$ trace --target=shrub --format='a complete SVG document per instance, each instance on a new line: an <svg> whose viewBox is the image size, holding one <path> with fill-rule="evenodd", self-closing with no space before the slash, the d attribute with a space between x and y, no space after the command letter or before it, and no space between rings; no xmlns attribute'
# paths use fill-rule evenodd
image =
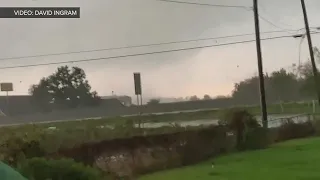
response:
<svg viewBox="0 0 320 180"><path fill-rule="evenodd" d="M234 131L237 139L237 144L236 146L238 150L255 149L258 147L262 147L261 141L262 142L266 143L267 132L263 131L260 130L260 125L253 115L248 112L248 111L240 109L232 109L228 111L224 114L224 115L219 123L223 125L227 125L230 129ZM259 140L256 138L262 138L266 140ZM260 136L256 136L256 133L260 134L258 135ZM268 144L266 144L262 146L266 146ZM259 144L254 144L254 143L258 143Z"/></svg>
<svg viewBox="0 0 320 180"><path fill-rule="evenodd" d="M26 139L17 137L12 137L8 139L1 145L0 152L2 155L2 160L12 166L16 166L18 163L26 158L39 157L44 156L45 153L41 148L38 141L34 140L28 141Z"/></svg>
<svg viewBox="0 0 320 180"><path fill-rule="evenodd" d="M269 132L267 129L260 127L252 129L251 129L246 132L246 138L244 142L244 145L245 149L253 149L251 150L267 148L268 145L271 144L269 133Z"/></svg>
<svg viewBox="0 0 320 180"><path fill-rule="evenodd" d="M278 134L278 128L269 128L268 132L268 136L270 144L272 144L277 142Z"/></svg>
<svg viewBox="0 0 320 180"><path fill-rule="evenodd" d="M23 175L30 180L48 180L46 179L55 180L69 179L72 180L102 180L103 177L99 170L92 168L79 163L77 163L73 160L68 159L56 160L50 160L42 158L33 158L27 160L18 167L18 171Z"/></svg>
<svg viewBox="0 0 320 180"><path fill-rule="evenodd" d="M319 120L315 120L313 123L313 125L315 129L315 135L318 136L320 135L320 121Z"/></svg>
<svg viewBox="0 0 320 180"><path fill-rule="evenodd" d="M178 146L176 146L178 155L180 156L182 165L188 165L196 163L207 159L214 156L223 154L233 150L234 145L234 141L232 141L233 137L227 136L228 129L224 126L215 126L205 129L201 129L193 131L182 133L180 134L180 138L174 137L178 142Z"/></svg>
<svg viewBox="0 0 320 180"><path fill-rule="evenodd" d="M313 125L311 121L309 121L302 123L296 123L290 119L286 120L288 121L283 122L281 126L278 129L278 134L276 140L276 142L288 140L297 138L301 138L311 136L316 134L316 129Z"/></svg>

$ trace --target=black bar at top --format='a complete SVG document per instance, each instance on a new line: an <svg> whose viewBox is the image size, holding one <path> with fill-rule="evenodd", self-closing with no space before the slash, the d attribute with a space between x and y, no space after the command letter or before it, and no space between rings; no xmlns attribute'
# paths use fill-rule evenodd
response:
<svg viewBox="0 0 320 180"><path fill-rule="evenodd" d="M0 7L0 18L80 18L80 7Z"/></svg>

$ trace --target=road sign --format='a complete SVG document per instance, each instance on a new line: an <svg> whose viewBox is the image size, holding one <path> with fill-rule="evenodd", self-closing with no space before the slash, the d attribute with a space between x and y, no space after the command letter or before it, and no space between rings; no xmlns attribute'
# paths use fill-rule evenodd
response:
<svg viewBox="0 0 320 180"><path fill-rule="evenodd" d="M141 81L141 77L140 73L134 73L134 81L135 91L135 95L140 95L142 94Z"/></svg>
<svg viewBox="0 0 320 180"><path fill-rule="evenodd" d="M13 83L0 83L1 89L1 91L10 92L8 91L13 91Z"/></svg>

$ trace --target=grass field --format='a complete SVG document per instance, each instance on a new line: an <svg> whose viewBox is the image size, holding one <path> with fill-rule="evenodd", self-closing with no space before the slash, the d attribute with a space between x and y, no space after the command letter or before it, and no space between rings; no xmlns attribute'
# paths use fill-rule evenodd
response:
<svg viewBox="0 0 320 180"><path fill-rule="evenodd" d="M48 123L37 124L37 126L45 128L55 126L53 127L58 127L62 129L71 128L80 128L80 129L85 127L89 128L93 128L99 126L113 125L130 123L135 122L133 123L143 122L141 123L154 122L169 122L190 121L206 119L220 119L224 113L231 109L226 108L226 109L207 110L192 112L183 112L171 114L151 115L136 116L122 117L112 117L92 120L74 121L70 121L62 122L64 121ZM313 113L313 109L312 105L306 103L300 104L302 103L286 103L288 104L283 104L282 109L279 104L268 105L268 114L294 114ZM261 115L261 110L259 106L252 106L250 107L240 107L247 110L254 115ZM316 108L316 113L320 113L320 109L318 105Z"/></svg>
<svg viewBox="0 0 320 180"><path fill-rule="evenodd" d="M187 129L176 126L151 129L144 129L143 132L133 127L133 123L143 122L172 122L219 118L227 109L223 109L219 110L215 110L184 113L157 115L151 115L139 117L138 116L130 117L118 117L96 120L72 121L29 125L31 124L0 128L0 134L2 134L0 138L0 144L5 141L13 137L22 138L28 140L39 140L43 143L47 143L43 146L48 146L48 149L53 150L62 147L71 147L78 144L89 142L93 142L110 139L130 137L131 136L145 134L158 134L172 132L183 131ZM269 113L277 114L281 113L288 114L292 113L293 114L306 113L311 112L312 108L305 104L288 104L284 106L285 112L281 111L280 105L275 105L269 106ZM246 107L250 112L256 115L259 115L260 109L259 107ZM199 128L203 128L201 127L189 127L188 129ZM115 129L110 129L110 126L115 127ZM56 127L52 131L50 127Z"/></svg>
<svg viewBox="0 0 320 180"><path fill-rule="evenodd" d="M83 123L78 122L78 124L69 122L64 127L64 123L59 123L57 127L52 130L47 124L33 125L24 125L20 126L4 127L0 128L0 147L5 141L6 143L9 139L11 142L13 138L22 139L28 142L35 141L39 141L41 147L45 149L45 151L50 152L54 152L60 148L71 148L75 146L80 145L84 143L95 142L99 142L104 140L108 140L120 138L129 138L133 136L164 134L178 132L195 129L199 129L204 128L203 126L193 127L189 127L185 128L177 126L171 126L156 128L143 129L133 128L131 124L122 123L118 123L115 128L111 129L107 127L95 127L96 123L90 124L90 121L87 121Z"/></svg>
<svg viewBox="0 0 320 180"><path fill-rule="evenodd" d="M214 119L221 118L221 117L224 113L230 109L231 108L224 108L226 109L206 110L194 112L183 112L174 114L152 115L146 115L140 118L143 122L168 122L189 121L205 119ZM279 104L274 104L268 105L268 113L271 114L295 114L310 113L314 113L312 104L304 103L285 103L287 104L282 104L282 106ZM247 107L240 107L247 110L254 115L261 115L261 110L260 106L249 106ZM320 109L319 106L316 106L315 113L320 113ZM127 117L122 120L125 120L135 119L138 117Z"/></svg>
<svg viewBox="0 0 320 180"><path fill-rule="evenodd" d="M141 177L140 180L176 180L180 179L185 180L262 180L320 180L320 173L319 169L320 165L320 138L311 138L309 139L303 139L285 142L285 143L275 145L269 149L257 151L238 153L222 157L196 165L152 174ZM216 166L213 171L211 167L211 162L215 162Z"/></svg>

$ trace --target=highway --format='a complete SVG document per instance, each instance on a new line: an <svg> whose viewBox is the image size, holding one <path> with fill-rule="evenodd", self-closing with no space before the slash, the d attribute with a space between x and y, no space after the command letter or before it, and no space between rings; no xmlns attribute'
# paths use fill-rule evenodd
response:
<svg viewBox="0 0 320 180"><path fill-rule="evenodd" d="M199 126L201 125L205 126L214 125L218 125L219 119L198 119L200 120L189 121L169 122L146 123L143 124L143 127L146 128L157 128L165 126L171 126L178 125L182 127L193 126ZM309 120L309 115L298 114L296 115L270 115L269 118L269 128L279 127L283 122L283 120L290 119L297 123L301 122L305 122ZM262 124L261 122L262 117L260 116L256 116L257 120ZM136 126L138 126L137 123Z"/></svg>
<svg viewBox="0 0 320 180"><path fill-rule="evenodd" d="M36 114L34 118L33 115L22 116L18 117L11 117L13 118L6 116L5 118L4 116L0 117L0 127L3 126L11 126L27 124L35 124L54 123L63 122L78 121L93 120L106 119L114 117L128 117L139 116L139 114L135 113L129 113L126 115L115 115L118 113L109 113L113 115L106 116L105 114L110 114L105 112L103 116L93 116L83 115L82 117L84 118L78 118L82 115L80 115L77 117L66 117L60 116L60 118L50 118L50 113L48 116L44 114L39 117ZM176 111L166 112L148 113L144 113L140 116L159 115L172 114L187 113L204 111L208 111L219 110L219 108L211 108L209 109L200 109L190 110Z"/></svg>
<svg viewBox="0 0 320 180"><path fill-rule="evenodd" d="M197 120L192 120L194 121L186 120L181 120L174 122L162 122L152 123L150 122L142 124L144 128L156 128L164 126L172 126L176 124L177 124L183 127L189 126L210 125L217 125L219 121L219 119L201 119ZM28 124L38 124L59 123L77 121L82 121L95 120L106 119L109 117L89 117L91 118L69 119L58 120L54 120L34 121L19 122L13 121L0 121L0 127L9 126L16 126ZM269 127L276 127L280 125L281 125L281 119L292 118L296 122L307 121L309 117L308 115L294 114L287 114L285 115L269 115L268 117L269 123ZM157 113L153 113L153 115L174 114L186 112L190 112L205 111L203 110L194 110L190 111L180 111L165 113L167 112ZM123 117L137 116L139 114L131 114L133 115L120 116ZM262 117L260 116L256 116L257 120L261 122ZM206 109L209 110L214 110L212 109ZM147 115L152 115L150 114L144 114Z"/></svg>

